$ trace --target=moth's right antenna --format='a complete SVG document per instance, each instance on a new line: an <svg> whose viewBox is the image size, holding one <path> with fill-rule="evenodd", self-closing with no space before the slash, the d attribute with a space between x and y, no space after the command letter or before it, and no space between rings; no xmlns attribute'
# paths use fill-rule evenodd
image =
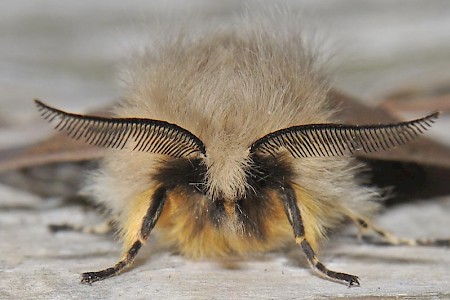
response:
<svg viewBox="0 0 450 300"><path fill-rule="evenodd" d="M206 155L206 150L202 141L192 133L178 125L158 120L139 118L109 118L68 113L49 106L36 99L35 102L38 109L43 117L50 122L56 124L55 128L66 133L71 137L75 139L81 139L90 144L104 147L122 149L130 141L134 142L134 146L133 150L163 154L178 158L196 153Z"/></svg>

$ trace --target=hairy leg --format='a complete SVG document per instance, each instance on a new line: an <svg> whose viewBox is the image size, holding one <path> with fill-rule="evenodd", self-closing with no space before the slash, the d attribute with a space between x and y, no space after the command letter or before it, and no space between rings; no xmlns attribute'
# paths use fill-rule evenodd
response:
<svg viewBox="0 0 450 300"><path fill-rule="evenodd" d="M107 278L115 276L131 265L140 249L142 245L147 239L151 231L154 227L163 209L166 199L166 188L160 186L153 194L149 202L149 206L145 215L142 220L141 226L137 235L138 237L132 244L130 248L126 251L121 260L112 267L102 270L94 272L81 273L81 282L84 283L90 284L97 281L103 280Z"/></svg>
<svg viewBox="0 0 450 300"><path fill-rule="evenodd" d="M359 285L359 278L356 276L331 270L327 268L324 264L320 262L305 236L303 223L300 211L298 207L294 190L290 186L286 186L281 196L286 214L294 232L295 241L297 245L301 246L302 250L303 250L312 269L317 269L321 275L329 279L348 283L349 286Z"/></svg>

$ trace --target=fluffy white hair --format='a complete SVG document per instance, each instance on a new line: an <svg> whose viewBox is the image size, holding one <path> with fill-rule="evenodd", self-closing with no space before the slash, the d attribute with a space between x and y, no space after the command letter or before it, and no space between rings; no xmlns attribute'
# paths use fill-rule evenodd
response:
<svg viewBox="0 0 450 300"><path fill-rule="evenodd" d="M232 26L211 31L201 36L191 36L184 32L170 38L166 37L131 57L128 67L123 74L125 85L123 101L115 110L116 115L122 117L136 117L162 120L179 125L199 137L206 147L207 182L201 183L207 187L207 194L212 198L220 195L226 200L242 197L248 187L245 170L250 163L249 148L255 140L275 130L301 124L331 122L334 111L327 104L328 80L322 76L316 56L305 43L299 21L292 16L278 13L271 13L263 16L243 16ZM320 235L325 227L335 226L344 216L343 211L351 211L364 216L376 208L376 204L366 201L374 198L376 191L360 185L357 179L359 168L351 158L335 158L291 159L297 175L294 181L310 194L320 206L309 208L315 211L315 227L311 230ZM119 215L127 210L127 204L139 194L155 185L150 175L164 161L164 157L156 154L111 150L103 161L101 170L92 176L89 188L97 199Z"/></svg>

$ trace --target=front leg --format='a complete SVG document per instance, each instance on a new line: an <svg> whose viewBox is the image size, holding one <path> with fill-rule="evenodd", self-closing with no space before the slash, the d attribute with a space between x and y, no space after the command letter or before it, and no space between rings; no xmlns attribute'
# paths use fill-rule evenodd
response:
<svg viewBox="0 0 450 300"><path fill-rule="evenodd" d="M103 280L110 277L116 276L126 268L132 264L143 243L147 240L149 235L159 218L163 209L167 196L167 189L164 187L159 187L153 194L149 202L149 206L144 217L142 219L140 228L136 239L125 253L121 260L112 267L96 272L87 272L81 274L81 282L84 283L90 284L97 281Z"/></svg>
<svg viewBox="0 0 450 300"><path fill-rule="evenodd" d="M317 269L320 273L322 275L329 279L341 281L348 283L349 287L355 285L359 285L359 278L356 276L344 273L329 270L324 264L320 262L305 236L304 227L300 211L298 207L295 192L290 185L286 185L282 190L281 197L287 217L294 231L295 243L302 248L312 269Z"/></svg>

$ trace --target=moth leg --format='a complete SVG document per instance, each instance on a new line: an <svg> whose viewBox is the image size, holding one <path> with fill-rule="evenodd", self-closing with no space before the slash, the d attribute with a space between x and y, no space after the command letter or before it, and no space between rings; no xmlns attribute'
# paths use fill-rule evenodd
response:
<svg viewBox="0 0 450 300"><path fill-rule="evenodd" d="M49 230L53 233L61 231L73 231L80 232L88 234L96 234L100 235L107 234L113 231L114 218L110 217L103 222L92 226L86 225L78 225L65 223L61 224L52 224L48 225Z"/></svg>
<svg viewBox="0 0 450 300"><path fill-rule="evenodd" d="M391 245L396 245L419 246L443 246L450 247L450 239L418 239L399 237L386 230L379 228L369 221L361 217L357 216L350 216L350 218L355 224L359 230L358 238L363 240L366 242L371 242L371 240L367 238L367 232L371 232L382 238L385 242Z"/></svg>
<svg viewBox="0 0 450 300"><path fill-rule="evenodd" d="M295 242L297 245L301 246L312 269L317 269L321 275L329 279L348 283L349 287L356 285L356 287L360 285L358 277L353 275L334 271L327 268L324 264L320 262L305 236L303 223L300 211L296 202L296 198L294 190L289 186L283 188L284 192L281 196L286 214L294 232Z"/></svg>
<svg viewBox="0 0 450 300"><path fill-rule="evenodd" d="M146 213L142 220L142 224L137 238L129 249L128 249L119 262L118 262L112 267L95 272L87 272L81 274L81 283L85 283L90 284L94 282L106 279L117 275L132 264L142 245L147 240L149 235L159 218L163 209L166 199L166 188L160 187L155 191L153 195Z"/></svg>

